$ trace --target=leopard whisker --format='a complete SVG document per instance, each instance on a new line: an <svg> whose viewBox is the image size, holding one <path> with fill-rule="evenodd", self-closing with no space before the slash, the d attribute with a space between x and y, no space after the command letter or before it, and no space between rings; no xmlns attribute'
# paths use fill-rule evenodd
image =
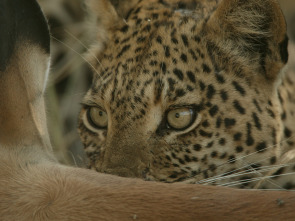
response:
<svg viewBox="0 0 295 221"><path fill-rule="evenodd" d="M99 77L101 77L99 73L89 61L77 51L71 47L67 44L62 41L51 35L51 38L55 39L57 41L72 51L81 57L93 70Z"/></svg>
<svg viewBox="0 0 295 221"><path fill-rule="evenodd" d="M97 61L104 71L105 71L105 69L99 60L84 43L75 36L69 31L65 29L64 31L69 35L81 45L88 51L88 55L89 54ZM87 63L89 63L88 61Z"/></svg>
<svg viewBox="0 0 295 221"><path fill-rule="evenodd" d="M211 179L215 179L219 177L224 177L228 174L230 174L231 176L231 174L241 170L249 167L250 165L251 164L246 164L246 165L239 168L235 169L231 171L230 171L217 175L216 176L201 180L196 183L205 182L209 180L210 181ZM227 162L219 165L216 167L220 167L229 164L227 163L231 163L229 161ZM264 159L263 159L259 161L255 162L256 164L260 162L264 161L270 158L271 157ZM242 158L244 158L250 155L246 155L245 157L240 157ZM206 171L205 169L204 171Z"/></svg>
<svg viewBox="0 0 295 221"><path fill-rule="evenodd" d="M259 172L266 172L283 167L289 166L294 164L280 164L282 165L268 166L264 166L260 167L259 171L253 169L253 170L249 172L250 171L242 171L232 174L224 176L218 177L216 176L206 180L202 180L197 182L199 184L208 184L213 183L217 181L225 180L226 179L233 178L250 174L253 174Z"/></svg>
<svg viewBox="0 0 295 221"><path fill-rule="evenodd" d="M244 160L249 157L260 152L261 151L256 151L249 154L232 160L228 160L226 163L222 163L222 164L216 166L216 168L221 167L240 160ZM206 180L216 179L214 178L218 177L224 177L225 175L230 173L231 174L236 171L238 171L242 169L246 168L250 166L250 164L246 164L246 165L237 169L227 172L224 173L216 176L201 180L196 183L202 182L206 182ZM289 138L284 140L277 144L273 145L270 146L263 149L262 151L264 151L270 148L272 148L282 144L282 143L286 142L293 137L289 137ZM256 164L264 161L271 158L272 157L268 157L254 163L251 164ZM201 171L203 172L209 170L207 169L205 170Z"/></svg>
<svg viewBox="0 0 295 221"><path fill-rule="evenodd" d="M289 173L281 174L277 175L273 175L261 177L247 179L240 181L235 181L223 184L217 185L220 186L224 186L231 187L243 184L259 181L263 179L268 179L277 177L282 176L294 175L295 173L295 172L293 172Z"/></svg>

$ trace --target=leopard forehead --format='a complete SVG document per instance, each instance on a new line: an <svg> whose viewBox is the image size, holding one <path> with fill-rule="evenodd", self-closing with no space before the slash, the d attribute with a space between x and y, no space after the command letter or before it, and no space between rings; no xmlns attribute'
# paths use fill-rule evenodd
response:
<svg viewBox="0 0 295 221"><path fill-rule="evenodd" d="M134 94L131 88L140 88L141 97L145 93L145 89L152 84L158 87L154 89L159 92L163 89L165 83L170 85L164 89L170 95L169 99L175 99L170 92L175 90L174 86L176 81L192 90L192 86L188 84L195 84L195 76L194 72L210 72L210 67L206 64L206 60L203 47L200 43L201 39L200 33L203 19L197 19L204 10L199 13L195 11L181 10L176 10L172 8L160 7L157 10L156 6L145 8L140 6L131 12L126 23L120 27L119 31L115 32L108 42L107 47L103 54L97 56L100 62L95 64L99 73L95 87L102 93L101 97L110 96L105 94L108 85L114 82L116 84L111 86L116 89L116 85L119 81L120 87L127 87L125 91L130 91ZM155 101L160 98L160 94L155 93ZM177 88L178 94L183 94L182 89ZM191 69L187 66L191 63L195 63Z"/></svg>
<svg viewBox="0 0 295 221"><path fill-rule="evenodd" d="M218 6L218 1L188 1L167 3L166 1L141 1L128 14L124 23L113 29L102 52L92 54L92 62L95 72L93 83L84 100L86 107L81 113L79 127L80 133L90 160L90 167L99 171L125 176L134 176L163 181L180 181L193 177L206 178L215 174L230 171L242 166L245 162L236 163L239 158L258 151L260 156L255 155L248 165L255 167L276 163L277 151L269 146L278 146L282 132L282 126L279 120L280 110L273 78L268 75L267 58L271 56L278 60L283 60L283 53L277 54L270 44L263 44L260 49L250 48L243 42L245 46L244 52L234 58L228 51L232 47L227 41L225 48L212 38L212 33L207 24ZM174 131L165 127L167 111L181 107L191 107L197 114L194 124L184 131ZM97 106L107 113L109 120L107 130L92 130L85 124L88 106ZM266 159L264 163L253 163L262 156ZM253 65L246 65L250 56ZM222 169L218 166L227 162L227 166ZM263 54L266 50L270 55ZM254 65L256 61L259 65Z"/></svg>

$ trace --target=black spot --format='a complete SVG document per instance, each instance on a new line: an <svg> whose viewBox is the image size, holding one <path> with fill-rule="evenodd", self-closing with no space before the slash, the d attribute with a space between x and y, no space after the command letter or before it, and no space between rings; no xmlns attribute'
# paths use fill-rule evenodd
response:
<svg viewBox="0 0 295 221"><path fill-rule="evenodd" d="M161 36L157 36L156 41L160 44L162 44L162 37Z"/></svg>
<svg viewBox="0 0 295 221"><path fill-rule="evenodd" d="M213 85L209 84L211 85L208 85L207 91L207 95L206 95L208 99L210 99L215 95L216 91Z"/></svg>
<svg viewBox="0 0 295 221"><path fill-rule="evenodd" d="M145 36L141 36L139 37L138 37L136 41L137 43L141 43L145 41L146 39L146 37Z"/></svg>
<svg viewBox="0 0 295 221"><path fill-rule="evenodd" d="M177 159L177 157L173 151L172 153L172 157L175 159Z"/></svg>
<svg viewBox="0 0 295 221"><path fill-rule="evenodd" d="M139 19L136 20L136 25L140 25L142 21L143 20L139 18Z"/></svg>
<svg viewBox="0 0 295 221"><path fill-rule="evenodd" d="M197 162L198 162L198 158L194 157L192 157L192 161Z"/></svg>
<svg viewBox="0 0 295 221"><path fill-rule="evenodd" d="M170 57L170 47L168 46L164 46L165 55L166 57Z"/></svg>
<svg viewBox="0 0 295 221"><path fill-rule="evenodd" d="M171 40L174 44L178 44L178 40L174 37L172 37Z"/></svg>
<svg viewBox="0 0 295 221"><path fill-rule="evenodd" d="M187 85L187 90L189 91L193 91L195 89L191 87L192 86Z"/></svg>
<svg viewBox="0 0 295 221"><path fill-rule="evenodd" d="M266 149L266 143L265 142L261 142L256 146L256 150L259 152L264 152Z"/></svg>
<svg viewBox="0 0 295 221"><path fill-rule="evenodd" d="M204 91L206 87L206 85L201 81L199 81L199 84L201 91Z"/></svg>
<svg viewBox="0 0 295 221"><path fill-rule="evenodd" d="M174 79L170 78L168 78L169 90L174 91L175 89L175 85L176 83Z"/></svg>
<svg viewBox="0 0 295 221"><path fill-rule="evenodd" d="M253 111L252 115L255 125L256 128L260 130L261 130L261 124L259 118L258 118L256 113L254 112Z"/></svg>
<svg viewBox="0 0 295 221"><path fill-rule="evenodd" d="M211 102L207 102L205 105L208 107L212 107L212 103Z"/></svg>
<svg viewBox="0 0 295 221"><path fill-rule="evenodd" d="M210 116L214 117L217 113L218 111L218 107L219 106L215 105L214 106L210 108L209 112Z"/></svg>
<svg viewBox="0 0 295 221"><path fill-rule="evenodd" d="M226 118L224 119L225 127L228 128L235 125L236 124L236 120L232 118Z"/></svg>
<svg viewBox="0 0 295 221"><path fill-rule="evenodd" d="M225 79L224 78L221 74L217 73L216 72L215 76L217 80L217 82L221 84L225 83Z"/></svg>
<svg viewBox="0 0 295 221"><path fill-rule="evenodd" d="M124 25L120 30L121 32L126 33L128 31L129 27L128 25Z"/></svg>
<svg viewBox="0 0 295 221"><path fill-rule="evenodd" d="M185 54L181 54L181 57L180 57L183 62L186 63L187 63L187 56Z"/></svg>
<svg viewBox="0 0 295 221"><path fill-rule="evenodd" d="M176 173L173 174L168 177L174 179L178 177L178 174Z"/></svg>
<svg viewBox="0 0 295 221"><path fill-rule="evenodd" d="M197 42L198 44L201 40L200 37L196 35L193 37L193 40Z"/></svg>
<svg viewBox="0 0 295 221"><path fill-rule="evenodd" d="M206 120L202 122L202 126L206 128L206 127L210 126L209 122L207 121L209 120Z"/></svg>
<svg viewBox="0 0 295 221"><path fill-rule="evenodd" d="M209 164L209 170L213 172L215 171L217 167L216 166L215 164L211 164L210 166Z"/></svg>
<svg viewBox="0 0 295 221"><path fill-rule="evenodd" d="M195 53L192 49L189 49L189 52L194 60L197 61L198 59L198 58Z"/></svg>
<svg viewBox="0 0 295 221"><path fill-rule="evenodd" d="M167 69L166 64L167 63L161 62L160 65L161 70L163 74L165 74Z"/></svg>
<svg viewBox="0 0 295 221"><path fill-rule="evenodd" d="M281 120L286 120L286 118L287 116L285 111L283 111L283 113L281 115Z"/></svg>
<svg viewBox="0 0 295 221"><path fill-rule="evenodd" d="M235 134L234 135L234 141L240 141L242 136L242 133L238 132Z"/></svg>
<svg viewBox="0 0 295 221"><path fill-rule="evenodd" d="M158 51L156 50L155 49L152 53L153 56L157 56L158 55Z"/></svg>
<svg viewBox="0 0 295 221"><path fill-rule="evenodd" d="M154 19L158 19L159 16L158 13L152 13L152 18Z"/></svg>
<svg viewBox="0 0 295 221"><path fill-rule="evenodd" d="M179 80L183 80L184 77L182 71L176 68L173 70L173 73L177 76Z"/></svg>
<svg viewBox="0 0 295 221"><path fill-rule="evenodd" d="M214 142L215 141L213 141L209 142L206 146L206 148L211 148L213 146Z"/></svg>
<svg viewBox="0 0 295 221"><path fill-rule="evenodd" d="M219 116L216 121L216 128L220 128L221 126L222 120Z"/></svg>
<svg viewBox="0 0 295 221"><path fill-rule="evenodd" d="M143 109L140 110L140 111L142 115L145 115L146 113L147 112Z"/></svg>
<svg viewBox="0 0 295 221"><path fill-rule="evenodd" d="M140 12L141 8L142 7L138 7L134 12L134 14L138 14Z"/></svg>
<svg viewBox="0 0 295 221"><path fill-rule="evenodd" d="M114 41L116 45L117 44L119 43L119 39L117 39Z"/></svg>
<svg viewBox="0 0 295 221"><path fill-rule="evenodd" d="M210 73L211 71L211 69L207 64L203 63L202 66L204 72L206 73Z"/></svg>
<svg viewBox="0 0 295 221"><path fill-rule="evenodd" d="M188 40L187 36L183 34L184 35L181 35L182 40L185 46L188 47L189 43L188 45Z"/></svg>
<svg viewBox="0 0 295 221"><path fill-rule="evenodd" d="M228 159L228 162L232 164L233 163L235 163L236 159L234 155L230 155Z"/></svg>
<svg viewBox="0 0 295 221"><path fill-rule="evenodd" d="M243 114L245 114L245 108L244 108L240 105L239 101L235 100L234 100L233 104L235 109L240 113Z"/></svg>
<svg viewBox="0 0 295 221"><path fill-rule="evenodd" d="M131 46L132 45L125 45L117 56L117 58L121 57Z"/></svg>
<svg viewBox="0 0 295 221"><path fill-rule="evenodd" d="M254 140L251 134L251 130L252 126L250 123L247 123L247 137L246 142L247 146L250 146L254 144Z"/></svg>
<svg viewBox="0 0 295 221"><path fill-rule="evenodd" d="M292 134L291 130L286 127L285 126L284 133L285 137L288 138L292 136Z"/></svg>
<svg viewBox="0 0 295 221"><path fill-rule="evenodd" d="M135 53L137 53L143 50L142 49L141 47L137 47L135 50Z"/></svg>
<svg viewBox="0 0 295 221"><path fill-rule="evenodd" d="M187 71L186 73L189 79L192 83L196 83L196 81L194 73L190 71Z"/></svg>
<svg viewBox="0 0 295 221"><path fill-rule="evenodd" d="M203 176L205 179L209 178L208 172L207 171L203 171Z"/></svg>
<svg viewBox="0 0 295 221"><path fill-rule="evenodd" d="M151 60L150 63L151 66L156 66L158 62L155 60Z"/></svg>
<svg viewBox="0 0 295 221"><path fill-rule="evenodd" d="M200 151L202 148L203 147L199 144L195 144L194 147L195 152L196 151Z"/></svg>
<svg viewBox="0 0 295 221"><path fill-rule="evenodd" d="M285 168L284 167L279 169L274 173L272 174L275 176L276 176L280 175L284 172Z"/></svg>
<svg viewBox="0 0 295 221"><path fill-rule="evenodd" d="M236 152L239 153L243 152L243 150L244 150L242 146L237 146L236 148Z"/></svg>
<svg viewBox="0 0 295 221"><path fill-rule="evenodd" d="M176 95L177 97L181 97L185 95L187 93L182 89L177 89L176 91Z"/></svg>
<svg viewBox="0 0 295 221"><path fill-rule="evenodd" d="M246 94L245 89L235 81L232 82L232 83L235 89L243 96Z"/></svg>
<svg viewBox="0 0 295 221"><path fill-rule="evenodd" d="M226 91L222 90L221 89L220 95L223 101L227 101L228 99L228 95Z"/></svg>
<svg viewBox="0 0 295 221"><path fill-rule="evenodd" d="M146 25L143 29L143 31L150 32L151 28L151 25L150 24Z"/></svg>
<svg viewBox="0 0 295 221"><path fill-rule="evenodd" d="M137 103L142 103L142 99L140 97L136 96L134 96L134 101Z"/></svg>
<svg viewBox="0 0 295 221"><path fill-rule="evenodd" d="M226 142L225 138L221 138L219 141L219 144L223 146L223 144L224 146Z"/></svg>
<svg viewBox="0 0 295 221"><path fill-rule="evenodd" d="M181 159L178 159L179 163L184 164L185 164L185 161Z"/></svg>
<svg viewBox="0 0 295 221"><path fill-rule="evenodd" d="M271 116L273 118L275 118L275 114L274 113L271 109L267 108L267 111L270 117Z"/></svg>
<svg viewBox="0 0 295 221"><path fill-rule="evenodd" d="M171 160L170 156L167 155L165 156L168 161L172 161Z"/></svg>
<svg viewBox="0 0 295 221"><path fill-rule="evenodd" d="M284 184L283 188L287 190L290 190L295 188L295 184L291 182L286 182L288 183Z"/></svg>
<svg viewBox="0 0 295 221"><path fill-rule="evenodd" d="M257 109L261 114L262 110L259 105L256 99L253 99L253 102Z"/></svg>
<svg viewBox="0 0 295 221"><path fill-rule="evenodd" d="M274 157L271 157L270 162L272 165L276 163L277 159L276 160L276 156L272 156Z"/></svg>
<svg viewBox="0 0 295 221"><path fill-rule="evenodd" d="M185 155L185 161L187 162L191 162L192 161L188 155Z"/></svg>
<svg viewBox="0 0 295 221"><path fill-rule="evenodd" d="M211 138L213 134L209 132L203 131L205 130L201 130L200 129L199 134L204 137L208 137Z"/></svg>

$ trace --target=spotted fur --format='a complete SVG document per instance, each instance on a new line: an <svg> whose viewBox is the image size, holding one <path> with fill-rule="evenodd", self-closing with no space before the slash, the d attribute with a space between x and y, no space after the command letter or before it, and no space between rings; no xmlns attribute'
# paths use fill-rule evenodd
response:
<svg viewBox="0 0 295 221"><path fill-rule="evenodd" d="M87 57L94 68L95 74L92 85L84 99L84 106L80 114L79 131L90 161L89 167L97 171L130 177L167 182L175 182L179 181L195 183L228 184L242 188L294 188L294 176L281 176L294 170L293 161L294 135L295 131L294 104L294 76L281 70L288 60L286 28L285 21L278 4L275 0L205 0L146 0L117 2L104 0L89 3L96 16L93 20L95 24L93 31L97 33L97 39ZM181 130L172 129L167 123L167 113L171 110L184 107L192 109L195 114L192 124ZM93 107L98 107L107 113L108 123L107 128L98 128L89 121L88 112Z"/></svg>

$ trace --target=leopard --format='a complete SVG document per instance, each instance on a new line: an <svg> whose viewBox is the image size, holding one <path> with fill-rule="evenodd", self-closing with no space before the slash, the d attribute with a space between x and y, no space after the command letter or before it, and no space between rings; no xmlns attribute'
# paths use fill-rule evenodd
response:
<svg viewBox="0 0 295 221"><path fill-rule="evenodd" d="M195 185L183 183L173 183L147 182L138 178L127 178L109 174L98 173L92 170L64 165L60 163L54 153L47 122L46 109L46 95L47 87L50 82L51 47L50 34L46 20L37 0L5 0L0 3L2 11L0 18L0 151L0 208L1 220L136 220L197 220L236 219L243 217L250 220L257 219L262 220L277 219L290 220L295 216L293 207L295 200L294 192L288 191L243 190L214 186Z"/></svg>
<svg viewBox="0 0 295 221"><path fill-rule="evenodd" d="M89 169L102 173L168 183L179 182L226 186L242 188L281 189L293 189L295 185L294 177L295 113L295 74L286 67L288 60L288 40L286 23L278 2L274 0L139 0L126 1L106 0L96 1L89 2L92 13L90 29L95 37L86 57L93 72L92 83L83 100L78 122L78 130L89 161Z"/></svg>

